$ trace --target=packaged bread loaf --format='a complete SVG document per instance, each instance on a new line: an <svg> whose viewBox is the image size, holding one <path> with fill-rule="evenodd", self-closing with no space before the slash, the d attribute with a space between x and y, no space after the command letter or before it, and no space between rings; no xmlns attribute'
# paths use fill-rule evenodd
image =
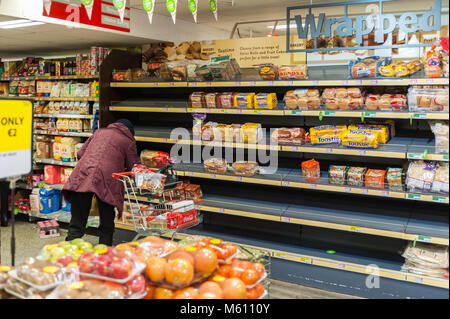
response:
<svg viewBox="0 0 450 319"><path fill-rule="evenodd" d="M205 141L213 141L214 139L214 127L215 127L219 124L215 122L207 122L202 128L202 140Z"/></svg>
<svg viewBox="0 0 450 319"><path fill-rule="evenodd" d="M301 165L302 169L302 175L304 180L308 182L313 182L319 180L321 176L320 166L319 162L318 162L313 159L307 161L303 161Z"/></svg>
<svg viewBox="0 0 450 319"><path fill-rule="evenodd" d="M279 68L279 79L282 80L287 80L306 79L308 78L307 71L307 65L305 64L300 64L298 65L284 65Z"/></svg>
<svg viewBox="0 0 450 319"><path fill-rule="evenodd" d="M223 93L219 94L218 99L218 103L217 107L219 108L226 109L230 109L235 108L234 100L234 96L238 93L225 92L227 93Z"/></svg>
<svg viewBox="0 0 450 319"><path fill-rule="evenodd" d="M202 108L206 106L205 97L205 93L203 92L193 92L190 96L189 98L190 104L192 108Z"/></svg>
<svg viewBox="0 0 450 319"><path fill-rule="evenodd" d="M226 124L218 124L213 128L214 136L214 141L218 142L222 142L225 141L225 130L227 126Z"/></svg>
<svg viewBox="0 0 450 319"><path fill-rule="evenodd" d="M404 170L401 168L388 168L386 174L386 179L388 186L390 190L403 191L404 179Z"/></svg>
<svg viewBox="0 0 450 319"><path fill-rule="evenodd" d="M432 161L420 161L412 161L408 168L406 182L407 188L409 192L430 192L432 188L432 184L434 180L435 176L436 168L436 162Z"/></svg>
<svg viewBox="0 0 450 319"><path fill-rule="evenodd" d="M217 108L218 100L217 102L218 94L219 93L207 93L209 94L205 94L204 99L205 97L205 103L207 108Z"/></svg>
<svg viewBox="0 0 450 319"><path fill-rule="evenodd" d="M347 185L352 186L363 187L364 185L364 180L367 169L366 167L351 167L347 170L346 181Z"/></svg>
<svg viewBox="0 0 450 319"><path fill-rule="evenodd" d="M209 159L204 161L204 167L207 172L215 174L226 174L227 170L227 163L225 159L213 158Z"/></svg>
<svg viewBox="0 0 450 319"><path fill-rule="evenodd" d="M302 128L279 128L274 130L272 134L271 139L273 144L284 145L299 146L305 144L305 139L306 131Z"/></svg>
<svg viewBox="0 0 450 319"><path fill-rule="evenodd" d="M349 167L345 166L340 166L330 165L328 173L329 181L330 184L345 185L346 178L346 174Z"/></svg>
<svg viewBox="0 0 450 319"><path fill-rule="evenodd" d="M156 168L160 168L165 166L171 163L170 154L169 154L165 152L150 150L143 150L140 155L140 157L141 163L145 164L147 167Z"/></svg>
<svg viewBox="0 0 450 319"><path fill-rule="evenodd" d="M235 108L242 108L253 109L254 107L254 101L255 93L240 93L234 96L234 100Z"/></svg>
<svg viewBox="0 0 450 319"><path fill-rule="evenodd" d="M233 142L238 143L242 141L241 130L241 125L237 124L232 124L225 127L225 142Z"/></svg>
<svg viewBox="0 0 450 319"><path fill-rule="evenodd" d="M241 136L243 143L255 144L259 142L263 139L263 133L262 129L261 124L257 123L245 123L241 128Z"/></svg>
<svg viewBox="0 0 450 319"><path fill-rule="evenodd" d="M435 137L435 152L438 153L448 154L449 152L449 125L448 121L444 122L445 121L430 121L430 125Z"/></svg>
<svg viewBox="0 0 450 319"><path fill-rule="evenodd" d="M278 67L273 64L268 63L268 64L255 65L259 68L259 73L263 80L274 80L278 78Z"/></svg>
<svg viewBox="0 0 450 319"><path fill-rule="evenodd" d="M449 163L445 163L443 162L438 164L436 170L434 178L432 185L432 192L437 193L449 195Z"/></svg>
<svg viewBox="0 0 450 319"><path fill-rule="evenodd" d="M385 170L369 169L368 169L365 175L365 181L366 187L373 188L377 188L384 189L385 187L385 180L386 172Z"/></svg>
<svg viewBox="0 0 450 319"><path fill-rule="evenodd" d="M360 59L359 58L355 61L350 61L349 66L349 72L352 78L361 78L368 77L373 78L379 76L379 68L386 65L390 62L390 58L383 58L376 56Z"/></svg>
<svg viewBox="0 0 450 319"><path fill-rule="evenodd" d="M438 111L449 112L449 94L448 87L444 88L419 88L411 87L408 91L408 102L410 111L417 112L423 112Z"/></svg>
<svg viewBox="0 0 450 319"><path fill-rule="evenodd" d="M312 145L321 144L325 144L340 143L342 134L348 127L344 126L322 125L324 126L319 126L311 128L309 132Z"/></svg>
<svg viewBox="0 0 450 319"><path fill-rule="evenodd" d="M233 169L233 173L236 175L249 177L253 176L257 173L258 167L258 163L256 162L242 161L238 161L233 163L232 167Z"/></svg>
<svg viewBox="0 0 450 319"><path fill-rule="evenodd" d="M254 108L257 109L272 109L276 108L278 103L276 93L260 93L255 96L254 101Z"/></svg>
<svg viewBox="0 0 450 319"><path fill-rule="evenodd" d="M202 139L203 123L203 122L206 118L206 115L204 114L193 114L193 138L198 140Z"/></svg>

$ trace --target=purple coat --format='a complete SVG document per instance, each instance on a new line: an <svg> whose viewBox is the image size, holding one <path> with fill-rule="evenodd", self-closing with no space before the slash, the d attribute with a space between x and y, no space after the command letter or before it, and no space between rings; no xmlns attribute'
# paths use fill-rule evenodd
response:
<svg viewBox="0 0 450 319"><path fill-rule="evenodd" d="M79 161L63 188L63 194L66 200L70 202L70 191L83 193L90 192L95 193L98 199L117 208L120 213L123 211L124 195L123 182L113 178L111 174L129 171L138 161L136 142L130 130L124 125L120 123L113 123L106 128L97 130L84 144L77 154L77 157Z"/></svg>

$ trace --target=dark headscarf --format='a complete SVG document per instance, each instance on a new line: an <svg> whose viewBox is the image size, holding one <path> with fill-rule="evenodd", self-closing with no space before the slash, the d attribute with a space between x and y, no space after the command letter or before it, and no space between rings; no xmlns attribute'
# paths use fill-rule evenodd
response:
<svg viewBox="0 0 450 319"><path fill-rule="evenodd" d="M116 122L116 123L120 123L124 125L129 129L133 136L135 135L134 127L132 123L127 119L121 119L117 121Z"/></svg>

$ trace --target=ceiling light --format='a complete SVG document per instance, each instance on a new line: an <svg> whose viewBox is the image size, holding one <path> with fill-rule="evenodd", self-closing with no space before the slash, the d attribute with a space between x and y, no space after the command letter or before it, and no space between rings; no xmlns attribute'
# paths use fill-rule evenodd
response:
<svg viewBox="0 0 450 319"><path fill-rule="evenodd" d="M33 26L44 24L46 23L42 22L39 22L23 19L19 19L21 20L16 20L4 21L0 22L0 28L2 29L6 29L19 28Z"/></svg>
<svg viewBox="0 0 450 319"><path fill-rule="evenodd" d="M278 25L277 24L276 29L287 29L287 25L285 24L280 24L282 25ZM290 24L290 28L297 28L297 24ZM270 26L269 26L266 28L273 29L274 27L274 25ZM305 24L301 25L304 27L305 27Z"/></svg>

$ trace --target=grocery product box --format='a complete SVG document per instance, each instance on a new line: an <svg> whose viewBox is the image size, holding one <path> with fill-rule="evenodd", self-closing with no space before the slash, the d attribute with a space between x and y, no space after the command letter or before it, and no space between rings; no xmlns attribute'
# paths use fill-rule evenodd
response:
<svg viewBox="0 0 450 319"><path fill-rule="evenodd" d="M40 238L48 238L57 237L61 236L59 229L59 223L54 220L48 220L50 221L37 222L39 229L38 231Z"/></svg>

